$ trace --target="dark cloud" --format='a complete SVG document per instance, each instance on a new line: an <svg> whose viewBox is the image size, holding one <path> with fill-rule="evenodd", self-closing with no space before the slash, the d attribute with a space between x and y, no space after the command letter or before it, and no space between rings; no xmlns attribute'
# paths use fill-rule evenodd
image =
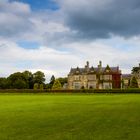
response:
<svg viewBox="0 0 140 140"><path fill-rule="evenodd" d="M6 38L17 38L21 35L22 35L26 32L32 31L33 29L33 25L29 18L31 13L30 8L27 4L19 3L20 2L15 2L1 1L0 4L0 36Z"/></svg>
<svg viewBox="0 0 140 140"><path fill-rule="evenodd" d="M63 0L59 0L62 9L65 14L65 19L66 25L70 27L71 30L75 30L76 32L77 37L82 38L92 38L90 39L97 38L107 38L111 36L112 35L116 35L125 37L129 37L136 36L140 34L140 1L136 0L99 0L76 0L78 1L71 0L67 0L67 1Z"/></svg>
<svg viewBox="0 0 140 140"><path fill-rule="evenodd" d="M52 0L58 2L60 8L55 11L49 10L50 11L43 10L45 11L32 11L29 4L16 1L12 0L13 1L3 0L0 3L0 37L6 38L23 39L32 40L30 39L36 40L47 43L52 44L60 44L68 42L83 41L87 41L95 39L105 38L109 38L112 36L133 37L134 36L140 35L140 26L139 28L140 22L140 1L136 0ZM52 24L55 23L55 26Z"/></svg>

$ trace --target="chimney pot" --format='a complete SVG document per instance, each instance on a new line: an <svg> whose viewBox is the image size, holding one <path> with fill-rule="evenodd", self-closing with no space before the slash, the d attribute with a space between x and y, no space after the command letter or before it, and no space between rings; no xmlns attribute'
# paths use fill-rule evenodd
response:
<svg viewBox="0 0 140 140"><path fill-rule="evenodd" d="M86 62L86 67L89 68L89 61Z"/></svg>
<svg viewBox="0 0 140 140"><path fill-rule="evenodd" d="M102 68L102 61L99 61L99 64Z"/></svg>

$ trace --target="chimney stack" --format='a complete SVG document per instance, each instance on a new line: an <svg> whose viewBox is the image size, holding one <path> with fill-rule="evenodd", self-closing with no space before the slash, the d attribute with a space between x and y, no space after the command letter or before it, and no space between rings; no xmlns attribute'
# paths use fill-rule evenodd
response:
<svg viewBox="0 0 140 140"><path fill-rule="evenodd" d="M102 67L102 61L99 61L99 66Z"/></svg>
<svg viewBox="0 0 140 140"><path fill-rule="evenodd" d="M87 61L87 68L89 68L89 61Z"/></svg>
<svg viewBox="0 0 140 140"><path fill-rule="evenodd" d="M102 61L99 61L99 64L98 67L100 73L102 70Z"/></svg>
<svg viewBox="0 0 140 140"><path fill-rule="evenodd" d="M117 72L119 72L119 66L117 66Z"/></svg>
<svg viewBox="0 0 140 140"><path fill-rule="evenodd" d="M85 67L88 72L89 70L89 61L87 61Z"/></svg>

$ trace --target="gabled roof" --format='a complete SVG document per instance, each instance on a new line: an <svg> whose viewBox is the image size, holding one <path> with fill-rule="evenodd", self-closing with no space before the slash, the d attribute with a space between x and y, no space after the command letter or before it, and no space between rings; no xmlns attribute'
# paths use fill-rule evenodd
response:
<svg viewBox="0 0 140 140"><path fill-rule="evenodd" d="M100 69L97 67L94 68L93 66L89 68L77 68L79 67L75 68L71 68L69 75L70 74L84 74L97 73L101 72L102 73L106 73L106 69L108 69L108 67L102 67ZM119 67L109 67L110 68L110 72L113 73L120 73Z"/></svg>

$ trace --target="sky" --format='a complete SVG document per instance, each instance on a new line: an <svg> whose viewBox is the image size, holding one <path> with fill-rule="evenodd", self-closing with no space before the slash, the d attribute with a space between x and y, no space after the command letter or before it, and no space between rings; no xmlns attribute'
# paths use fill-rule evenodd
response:
<svg viewBox="0 0 140 140"><path fill-rule="evenodd" d="M72 67L84 67L86 61L90 61L90 66L96 67L101 59L104 67L108 64L111 66L119 66L123 73L131 73L132 68L139 65L140 61L140 17L140 1L136 0L64 0L0 0L0 77L6 77L15 72L27 70L34 72L40 70L45 73L48 82L52 74L56 77L66 77Z"/></svg>

